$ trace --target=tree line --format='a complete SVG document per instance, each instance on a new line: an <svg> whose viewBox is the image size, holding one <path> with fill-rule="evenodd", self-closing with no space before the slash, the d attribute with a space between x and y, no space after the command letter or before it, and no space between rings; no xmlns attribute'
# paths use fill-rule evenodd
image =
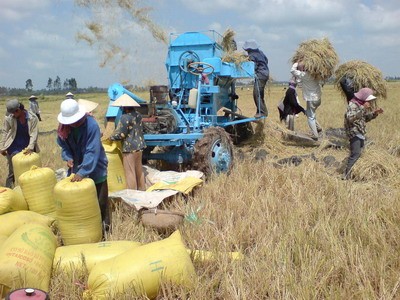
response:
<svg viewBox="0 0 400 300"><path fill-rule="evenodd" d="M61 80L61 79L58 75L54 80L50 77L47 82L46 89L50 91L50 90L54 91L61 90L66 90L75 91L78 89L77 84L77 82L75 78L65 79L62 85ZM31 79L27 79L25 83L25 89L30 92L34 90L33 82Z"/></svg>

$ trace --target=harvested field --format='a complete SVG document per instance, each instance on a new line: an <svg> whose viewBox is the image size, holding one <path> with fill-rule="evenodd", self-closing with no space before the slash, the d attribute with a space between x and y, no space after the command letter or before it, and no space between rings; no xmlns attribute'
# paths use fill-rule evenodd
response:
<svg viewBox="0 0 400 300"><path fill-rule="evenodd" d="M325 139L320 144L306 145L283 139L284 127L279 121L277 104L286 91L282 85L271 86L266 97L269 115L266 121L252 124L256 135L235 148L236 163L230 175L214 176L188 197L178 196L162 206L182 211L187 215L196 213L197 222L185 221L180 229L187 248L214 251L220 253L213 262L194 262L197 278L193 289L188 290L164 283L157 299L332 299L399 299L400 245L398 237L400 233L400 192L399 157L400 133L396 126L400 110L397 100L400 96L400 82L387 84L387 101L378 101L385 113L367 124L368 142L364 153L354 167L354 180L341 181L340 164L349 155L346 147L331 147L328 142L332 139L342 140L343 115L346 107L336 86L326 84L322 91L322 104L317 111L317 117L325 131ZM48 133L39 136L43 165L55 169L65 167L60 157L60 150L55 141L56 115L62 99L54 96L38 99L44 121L40 123L40 130ZM138 213L121 204L113 213L113 231L105 237L110 241L127 240L149 243L167 237L136 222ZM51 282L50 299L81 299L88 275L84 270L71 274L54 272ZM104 131L103 117L108 103L107 94L89 94L76 97L101 103L94 114ZM251 90L237 88L239 103L243 115L253 115L255 111ZM295 128L305 135L309 130L305 116L301 114L295 121ZM245 257L241 260L232 261L224 252L240 251ZM133 299L132 290L114 299ZM6 158L0 159L0 168L7 171ZM5 111L4 99L0 100L0 111ZM0 182L4 183L6 175L4 170L0 176ZM137 93L146 100L149 95ZM28 99L20 99L26 104Z"/></svg>

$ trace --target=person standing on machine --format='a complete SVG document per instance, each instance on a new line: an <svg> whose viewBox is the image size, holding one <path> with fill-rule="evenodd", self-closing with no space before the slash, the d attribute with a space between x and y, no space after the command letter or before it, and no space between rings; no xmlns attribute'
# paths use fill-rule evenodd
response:
<svg viewBox="0 0 400 300"><path fill-rule="evenodd" d="M264 98L264 93L265 87L269 79L268 59L264 53L260 50L258 45L256 41L252 39L245 41L243 48L248 54L250 60L254 62L255 66L255 78L253 90L253 97L256 107L256 113L254 117L258 118L266 116L268 115L267 109Z"/></svg>

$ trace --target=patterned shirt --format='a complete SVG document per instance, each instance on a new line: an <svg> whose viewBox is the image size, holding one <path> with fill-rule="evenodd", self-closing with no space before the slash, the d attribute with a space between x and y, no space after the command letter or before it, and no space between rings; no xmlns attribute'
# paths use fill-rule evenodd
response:
<svg viewBox="0 0 400 300"><path fill-rule="evenodd" d="M133 152L144 149L146 146L144 139L142 119L141 114L135 111L133 111L122 115L118 124L117 128L113 134L110 138L112 140L122 140L122 152L128 153Z"/></svg>
<svg viewBox="0 0 400 300"><path fill-rule="evenodd" d="M347 134L350 139L356 136L364 136L366 133L366 123L377 117L377 114L373 112L367 112L363 106L356 103L352 101L350 101L346 112L344 116L344 126Z"/></svg>

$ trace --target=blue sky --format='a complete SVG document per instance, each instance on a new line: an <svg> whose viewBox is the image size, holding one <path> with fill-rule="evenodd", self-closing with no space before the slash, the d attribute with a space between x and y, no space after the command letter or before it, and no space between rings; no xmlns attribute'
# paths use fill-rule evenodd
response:
<svg viewBox="0 0 400 300"><path fill-rule="evenodd" d="M167 76L164 64L167 52L167 45L155 40L149 32L118 8L93 11L75 5L74 1L58 0L0 0L0 86L23 88L27 79L32 79L35 89L45 88L49 77L54 80L58 75L63 82L66 78L75 78L79 87L106 87L115 82L120 82L141 85L149 83L156 84L167 84ZM277 80L289 80L290 60L300 42L313 38L328 37L339 55L341 63L355 59L366 61L380 69L385 76L399 76L400 58L400 6L398 0L333 0L201 0L152 0L142 1L136 0L137 6L152 7L149 16L153 23L159 26L168 34L212 29L222 34L228 27L236 31L236 40L240 49L246 39L255 38L269 59L269 65L272 77ZM121 45L123 52L123 58L117 56L104 67L99 66L103 60L101 52L104 45L95 43L91 46L85 42L76 40L77 33L85 29L85 22L95 20L103 24L106 36L115 44Z"/></svg>

